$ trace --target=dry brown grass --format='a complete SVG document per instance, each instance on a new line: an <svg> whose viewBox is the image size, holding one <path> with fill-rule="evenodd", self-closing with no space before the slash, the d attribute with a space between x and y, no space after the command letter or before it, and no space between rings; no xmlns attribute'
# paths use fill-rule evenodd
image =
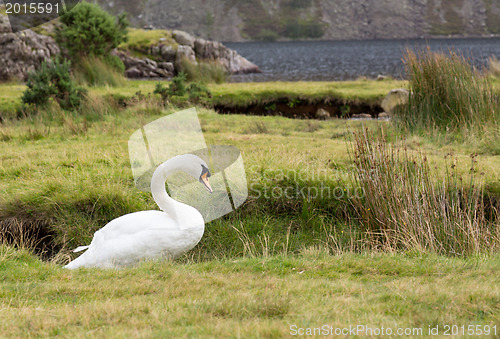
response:
<svg viewBox="0 0 500 339"><path fill-rule="evenodd" d="M495 210L486 215L482 174L476 174L476 155L471 155L469 176L459 176L453 155L448 154L443 175L431 167L425 154L408 150L404 142L399 146L387 143L383 136L376 136L366 130L354 134L353 154L356 170L353 175L353 182L364 190L364 198L353 200L360 222L373 246L378 247L386 251L428 251L441 254L463 255L486 252L497 252L500 248L499 212Z"/></svg>

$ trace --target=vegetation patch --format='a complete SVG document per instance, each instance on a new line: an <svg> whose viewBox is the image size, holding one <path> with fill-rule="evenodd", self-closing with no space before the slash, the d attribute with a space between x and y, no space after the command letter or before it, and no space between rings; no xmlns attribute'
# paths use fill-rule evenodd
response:
<svg viewBox="0 0 500 339"><path fill-rule="evenodd" d="M440 181L429 165L427 157L422 154L411 154L404 143L402 149L389 146L384 139L373 135L365 130L355 136L353 155L356 168L353 178L356 184L363 188L364 195L363 199L354 199L354 204L367 233L371 234L373 241L386 250L392 251L421 249L441 254L452 253L462 255L487 251L497 252L500 248L500 214L493 201L485 201L484 188L480 178L476 178L475 159L476 155L471 155L471 165L469 177L458 176L453 156L447 155L449 162L445 163L446 169L443 177Z"/></svg>
<svg viewBox="0 0 500 339"><path fill-rule="evenodd" d="M79 106L84 92L83 88L78 88L73 82L70 77L70 61L61 61L57 58L48 64L43 62L40 69L29 74L28 80L26 85L27 87L21 99L23 104L38 107L47 105L51 99L58 103L62 109L72 109Z"/></svg>
<svg viewBox="0 0 500 339"><path fill-rule="evenodd" d="M469 62L462 57L455 54L448 55L427 51L416 54L411 51L407 52L406 61L410 92L408 105L398 111L396 115L396 123L411 131L433 133L436 129L441 133L447 133L468 140L481 139L486 135L495 140L500 139L498 128L500 120L500 100L499 95L488 78L472 68Z"/></svg>
<svg viewBox="0 0 500 339"><path fill-rule="evenodd" d="M155 58L151 53L151 47L160 44L170 45L175 51L178 46L177 42L173 38L171 32L166 30L147 30L132 28L127 28L127 40L121 43L118 47L121 50L129 51L136 57L142 57Z"/></svg>

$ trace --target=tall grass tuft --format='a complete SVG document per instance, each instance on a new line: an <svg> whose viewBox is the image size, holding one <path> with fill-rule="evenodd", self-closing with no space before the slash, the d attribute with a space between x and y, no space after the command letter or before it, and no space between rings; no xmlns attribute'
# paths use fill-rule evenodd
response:
<svg viewBox="0 0 500 339"><path fill-rule="evenodd" d="M110 86L115 87L126 86L127 79L126 79L122 70L117 64L119 63L113 58L111 57L107 60L91 56L87 57L81 57L75 65L75 68L73 73L73 77L75 81L81 84L85 84L91 86Z"/></svg>
<svg viewBox="0 0 500 339"><path fill-rule="evenodd" d="M497 58L496 56L493 56L488 59L488 66L490 74L495 77L500 77L500 62Z"/></svg>
<svg viewBox="0 0 500 339"><path fill-rule="evenodd" d="M452 156L448 156L449 160L445 173L441 178L431 167L425 155L409 151L404 144L401 148L388 144L383 137L376 137L365 130L354 134L353 153L356 170L352 175L354 184L364 189L363 198L352 200L360 222L373 246L389 251L407 251L428 252L453 255L463 255L498 251L500 247L500 219L498 211L486 214L483 186L474 171L475 155L471 156L471 166L469 178L462 178L458 175Z"/></svg>
<svg viewBox="0 0 500 339"><path fill-rule="evenodd" d="M184 57L181 64L182 66L182 70L187 76L187 80L191 82L212 83L216 83L218 84L226 82L228 79L229 75L227 71L223 66L218 64L214 62L200 62L196 65L191 62Z"/></svg>
<svg viewBox="0 0 500 339"><path fill-rule="evenodd" d="M398 112L395 117L397 122L411 131L434 131L455 133L459 132L470 137L471 133L479 135L492 124L500 122L500 108L499 99L488 79L470 66L469 62L462 56L450 52L450 56L440 53L435 53L428 50L417 53L407 50L405 57L406 70L409 78L409 85L410 89L409 104Z"/></svg>

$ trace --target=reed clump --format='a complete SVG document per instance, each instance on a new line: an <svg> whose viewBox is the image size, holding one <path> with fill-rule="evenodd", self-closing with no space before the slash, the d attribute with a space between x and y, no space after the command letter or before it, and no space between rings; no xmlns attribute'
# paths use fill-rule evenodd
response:
<svg viewBox="0 0 500 339"><path fill-rule="evenodd" d="M441 53L435 53L428 50L419 52L407 51L404 59L409 83L410 94L408 104L396 114L396 122L413 132L425 131L445 133L457 133L470 138L479 137L491 126L497 125L500 120L500 105L498 95L494 90L488 78L473 68L465 57L452 53L448 55Z"/></svg>
<svg viewBox="0 0 500 339"><path fill-rule="evenodd" d="M409 151L404 144L400 147L387 143L383 136L378 137L365 130L354 134L353 153L356 171L352 174L353 183L364 190L363 198L351 200L361 224L372 247L387 251L407 251L428 252L451 255L465 255L488 252L497 252L500 248L500 219L498 210L486 212L484 187L481 181L481 176L475 173L476 154L471 156L471 167L467 178L459 174L452 154L447 155L446 168L443 175L438 174L437 169L433 168L424 154Z"/></svg>
<svg viewBox="0 0 500 339"><path fill-rule="evenodd" d="M229 74L227 70L221 65L215 62L199 62L198 64L194 64L185 58L183 58L181 64L182 72L186 73L187 80L191 82L212 83L220 84L226 82L229 78Z"/></svg>
<svg viewBox="0 0 500 339"><path fill-rule="evenodd" d="M112 56L100 58L93 56L86 56L78 59L73 70L73 79L80 84L90 86L101 86L122 87L126 86L127 80L124 75L124 67L120 60L116 57Z"/></svg>

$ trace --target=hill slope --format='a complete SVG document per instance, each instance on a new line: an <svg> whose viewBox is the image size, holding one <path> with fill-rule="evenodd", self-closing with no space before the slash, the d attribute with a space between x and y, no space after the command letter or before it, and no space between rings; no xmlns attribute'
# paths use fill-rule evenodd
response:
<svg viewBox="0 0 500 339"><path fill-rule="evenodd" d="M131 20L137 26L152 25L158 28L180 29L201 37L225 41L292 39L388 39L442 36L487 36L500 33L500 0L386 0L369 2L362 0L273 0L269 1L257 0L191 0L187 2L182 0L146 0L135 2L117 0L111 3L100 0L102 5L113 11L119 12L124 10L131 14Z"/></svg>

